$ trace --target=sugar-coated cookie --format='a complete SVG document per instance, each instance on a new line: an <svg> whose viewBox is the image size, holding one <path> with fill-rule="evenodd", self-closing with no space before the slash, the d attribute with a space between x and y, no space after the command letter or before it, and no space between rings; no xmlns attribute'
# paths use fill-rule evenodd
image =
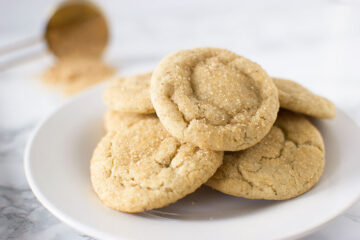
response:
<svg viewBox="0 0 360 240"><path fill-rule="evenodd" d="M274 83L278 89L280 107L296 112L297 112L318 118L334 118L336 114L336 108L334 104L329 100L323 97L316 95L310 91L299 84L295 82L289 80L278 78L273 78Z"/></svg>
<svg viewBox="0 0 360 240"><path fill-rule="evenodd" d="M112 79L106 88L103 97L105 102L109 108L115 111L123 112L136 113L154 113L155 111L151 102L149 90L150 81L151 73L144 74L140 74L128 77L124 77Z"/></svg>
<svg viewBox="0 0 360 240"><path fill-rule="evenodd" d="M118 130L123 130L126 128L130 127L134 124L136 124L139 120L150 119L155 117L157 115L153 114L147 114L127 113L119 112L111 110L107 110L105 114L104 121L105 130L107 131Z"/></svg>
<svg viewBox="0 0 360 240"><path fill-rule="evenodd" d="M318 182L323 171L325 162L324 151L324 145L322 137L319 131L303 116L283 110L279 112L278 119L268 135L260 142L251 148L238 152L228 152L224 154L224 163L207 183L211 187L224 193L236 196L255 199L283 200L293 198L311 189Z"/></svg>
<svg viewBox="0 0 360 240"><path fill-rule="evenodd" d="M126 212L140 212L162 207L174 202L197 189L213 175L222 162L223 153L199 148L191 143L181 143L164 129L157 117L140 120L122 131L109 131L95 149L90 166L90 174L93 187L99 198L108 206L114 209Z"/></svg>
<svg viewBox="0 0 360 240"><path fill-rule="evenodd" d="M190 142L202 148L220 151L235 151L245 149L259 142L270 130L276 118L279 106L277 90L272 80L258 64L227 50L214 48L198 48L179 51L166 57L158 64L151 78L151 99L157 114L165 128L175 137L184 142Z"/></svg>

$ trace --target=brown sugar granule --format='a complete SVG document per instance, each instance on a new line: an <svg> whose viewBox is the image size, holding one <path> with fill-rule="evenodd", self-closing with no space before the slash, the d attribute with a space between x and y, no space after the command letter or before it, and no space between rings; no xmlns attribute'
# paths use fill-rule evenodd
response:
<svg viewBox="0 0 360 240"><path fill-rule="evenodd" d="M114 74L115 70L102 61L101 58L106 47L109 37L108 28L105 17L101 14L96 6L75 1L75 2L64 3L50 20L46 28L46 32L45 37L47 41L49 50L57 57L57 62L43 73L43 82L62 90L65 95L72 95L88 87L105 80Z"/></svg>
<svg viewBox="0 0 360 240"><path fill-rule="evenodd" d="M101 59L82 57L64 57L55 62L55 64L46 70L42 77L43 82L51 86L55 87L60 88L65 95L72 95L81 91L82 90L105 80L112 76L115 72L115 69L105 63Z"/></svg>

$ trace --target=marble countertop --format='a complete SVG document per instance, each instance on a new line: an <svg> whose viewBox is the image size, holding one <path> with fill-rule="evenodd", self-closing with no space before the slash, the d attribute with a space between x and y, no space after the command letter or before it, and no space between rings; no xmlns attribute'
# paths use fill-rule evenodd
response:
<svg viewBox="0 0 360 240"><path fill-rule="evenodd" d="M357 0L331 1L264 1L242 1L232 0L214 1L171 1L159 0L153 1L102 1L101 5L108 17L112 34L112 40L109 46L106 57L109 62L118 68L119 74L130 72L140 66L154 67L156 63L161 57L174 50L199 46L214 46L227 48L256 61L266 69L270 75L294 79L316 92L333 100L337 106L346 112L360 124L360 71L358 70L360 51L360 4ZM23 158L24 148L29 135L40 120L68 99L45 88L39 81L39 76L54 59L44 52L45 44L40 44L32 49L16 54L27 54L34 56L28 62L4 71L0 71L0 239L92 239L82 235L59 221L40 205L29 188L24 175L23 166ZM0 47L27 38L41 36L46 18L58 1L50 0L17 1L3 0L0 4ZM304 239L360 239L360 201L344 213ZM18 57L15 55L8 57L0 56L0 66L13 57Z"/></svg>

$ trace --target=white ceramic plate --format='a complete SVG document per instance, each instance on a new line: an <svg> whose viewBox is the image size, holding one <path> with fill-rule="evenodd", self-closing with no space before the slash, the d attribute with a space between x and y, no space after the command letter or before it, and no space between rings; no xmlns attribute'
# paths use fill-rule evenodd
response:
<svg viewBox="0 0 360 240"><path fill-rule="evenodd" d="M92 189L89 178L89 162L94 148L104 133L103 126L103 116L105 109L101 99L103 86L99 86L79 96L50 115L37 129L27 146L25 157L25 171L29 184L37 198L48 210L61 220L81 232L100 239L228 239L279 239L299 237L308 234L335 217L351 206L360 197L360 151L359 146L360 140L359 127L345 114L339 109L336 119L316 122L324 136L327 153L327 160L324 174L318 184L309 192L297 198L286 201L274 201L250 200L228 196L204 187L176 203L164 208L140 214L128 214L115 211L104 206L96 196Z"/></svg>

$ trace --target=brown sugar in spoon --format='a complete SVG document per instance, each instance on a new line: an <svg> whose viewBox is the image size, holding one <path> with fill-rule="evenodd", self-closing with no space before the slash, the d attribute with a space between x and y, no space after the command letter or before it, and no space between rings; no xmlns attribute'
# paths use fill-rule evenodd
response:
<svg viewBox="0 0 360 240"><path fill-rule="evenodd" d="M6 55L10 55L26 48L32 47L36 44L45 41L48 50L59 58L70 56L77 56L97 58L101 57L106 47L109 40L109 32L106 19L99 7L90 1L82 0L67 0L57 6L51 15L45 27L44 36L31 39L0 48L0 57ZM31 52L25 55L22 55L11 58L6 57L4 61L0 61L0 71L2 71L24 62L30 61L47 53L43 50L35 52Z"/></svg>

